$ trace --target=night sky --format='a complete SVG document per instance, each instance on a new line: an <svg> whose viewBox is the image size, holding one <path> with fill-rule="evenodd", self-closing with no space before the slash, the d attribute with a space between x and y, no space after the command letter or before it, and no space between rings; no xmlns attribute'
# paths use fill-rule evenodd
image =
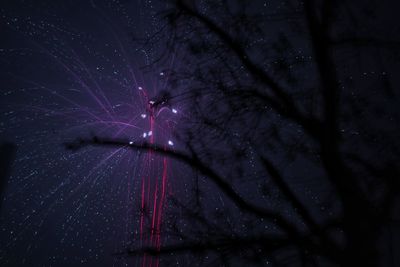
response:
<svg viewBox="0 0 400 267"><path fill-rule="evenodd" d="M202 180L207 213L217 213L224 209L234 211L234 222L228 222L238 234L249 231L251 218L244 218L213 184L183 164L164 155L128 149L130 144L141 142L156 144L165 149L180 150L184 148L180 133L190 128L195 131L193 103L184 97L191 85L191 79L171 87L170 69L190 72L202 63L186 61L188 50L180 50L178 45L173 49L166 49L163 34L165 22L161 14L170 7L167 1L143 0L39 1L9 0L0 3L0 141L14 143L18 147L8 182L3 193L0 217L0 266L165 266L157 259L113 255L140 246L159 246L178 239L163 230L175 223L176 217L168 215L175 209L167 198L175 197L183 202L191 199L193 184ZM344 122L341 129L346 150L352 151L356 147L368 158L391 158L387 143L395 142L396 103L386 101L378 88L370 88L367 95L372 96L371 106L385 107L388 114L377 118L364 109L361 121L373 121L371 129L363 130L351 121ZM367 50L353 56L344 49L338 58L341 65L340 81L347 96L362 106L363 89L346 91L350 84L358 88L372 87L377 83L389 80L391 88L396 88L400 80L395 77L398 60L389 54L395 50L382 50L378 61L365 57ZM334 217L338 209L334 204L331 211L322 199L330 194L326 181L314 179L323 173L313 159L302 157L287 161L284 153L276 152L276 160L305 204L312 206L311 213L322 218ZM252 149L249 143L237 143L246 152L241 169L249 180L235 180L236 190L256 203L278 208L290 219L295 212L284 204L273 190L261 199L255 198L252 192L265 188L251 181L263 178L254 156L258 148L264 153L275 153L273 145L264 145L266 133L261 130L253 138L256 149ZM307 41L288 15L285 26L272 23L263 28L266 34L253 40L254 50L249 54L257 59L259 47L270 45L268 36L279 37L279 31L293 30L288 38L295 47L282 58L287 61L291 57L305 65L314 60ZM275 115L256 123L268 125L264 120L271 120L282 129L283 142L290 139L299 148L306 142L305 135L298 127ZM95 136L126 141L126 146L114 147L89 146L78 150L67 150L64 144L82 138L91 138ZM297 68L296 63L289 63L294 79L305 88L314 86L318 78L312 65ZM221 126L234 136L251 135L254 128L253 124L259 117L250 112L242 123ZM260 14L270 13L272 21L282 8L284 1L254 1ZM212 134L198 137L224 156L231 151L224 138L214 138ZM267 70L276 71L277 80L283 84L288 78L279 74L276 69L279 62L273 60L263 66ZM229 164L214 162L209 164L228 174L237 171ZM398 35L400 29L385 27L380 33L382 37ZM293 88L292 92L302 104L310 97ZM192 260L183 256L173 261L178 267ZM262 220L254 228L266 229L272 225ZM210 99L204 98L200 105L213 109ZM182 220L177 223L184 229L190 229L190 222ZM380 27L366 24L360 28L360 34L368 32L368 27ZM240 79L245 85L249 76L244 73ZM389 25L393 14L387 20L381 20L382 25ZM363 141L363 136L373 144L373 149ZM377 14L384 14L389 11L385 7ZM394 89L393 99L399 96ZM385 138L381 133L390 133ZM271 52L270 58L277 56Z"/></svg>

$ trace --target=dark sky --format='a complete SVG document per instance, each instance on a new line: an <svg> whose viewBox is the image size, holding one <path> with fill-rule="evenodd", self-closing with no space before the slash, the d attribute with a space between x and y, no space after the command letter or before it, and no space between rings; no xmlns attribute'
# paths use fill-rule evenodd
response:
<svg viewBox="0 0 400 267"><path fill-rule="evenodd" d="M175 133L190 115L190 103L170 100L169 75L166 69L185 69L180 52L166 50L162 39L154 39L149 43L142 42L161 29L165 23L158 14L169 6L163 1L148 0L126 1L120 0L64 1L8 0L0 3L0 142L12 142L18 147L11 174L3 195L0 217L0 266L137 266L143 263L137 258L116 257L112 254L133 246L156 245L169 240L169 235L146 234L144 229L151 227L157 232L166 220L166 196L176 196L184 200L191 192L189 169L164 157L130 150L125 147L118 148L90 147L76 151L68 151L63 144L76 138L98 136L128 140L134 142L144 140L174 149L181 147ZM343 49L338 57L343 88L351 84L360 89L344 91L362 104L357 98L367 88L373 106L386 106L387 115L375 118L374 110L364 110L362 118L372 123L369 133L358 131L351 120L341 129L349 150L357 146L370 157L385 157L389 149L375 140L371 141L377 148L366 146L358 136L391 131L397 127L390 122L396 120L396 103L386 104L379 87L369 88L389 77L390 88L396 88L400 80L395 77L399 59L391 55L398 48L380 49L364 47L355 52ZM302 191L305 202L314 204L317 210L325 209L319 197L327 192L324 183L314 179L321 172L310 161L300 158L284 166L284 174L290 177L293 187ZM398 34L399 28L393 24L394 13L387 6L383 5L375 10L377 17L384 13L377 22L361 19L367 23L359 26L359 37L367 36L371 28L381 39ZM308 38L303 38L290 18L282 28L280 22L270 22L263 30L275 37L292 25L295 33L287 36L295 46L293 54L308 63L312 61ZM295 74L304 86L317 85L317 77L312 66L308 65ZM227 205L217 189L207 187L209 210ZM282 8L280 1L254 1L275 19ZM237 189L251 199L253 187L246 179ZM251 156L245 162L247 172L258 176ZM283 125L282 129L299 137L295 126ZM268 44L268 37L254 40L262 45ZM271 63L264 66L269 70L275 66ZM286 215L291 216L291 211L282 208ZM349 9L357 8L356 4L349 4ZM274 122L287 123L275 117ZM344 19L340 29L349 22ZM281 82L287 77L278 77ZM162 55L164 60L156 61Z"/></svg>

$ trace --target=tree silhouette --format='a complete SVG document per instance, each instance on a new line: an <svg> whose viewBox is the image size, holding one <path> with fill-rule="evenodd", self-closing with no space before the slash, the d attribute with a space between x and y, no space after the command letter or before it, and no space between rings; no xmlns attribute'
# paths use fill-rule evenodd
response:
<svg viewBox="0 0 400 267"><path fill-rule="evenodd" d="M166 26L143 44L156 45L155 36L167 41L165 46L168 51L180 51L181 66L168 70L171 97L174 101L190 103L190 117L176 136L184 145L178 150L172 150L146 143L128 144L128 140L113 140L105 138L81 139L66 145L71 149L78 149L87 145L126 146L137 150L152 151L169 156L189 166L193 171L193 189L190 201L182 202L177 196L169 201L180 213L170 215L169 225L165 225L164 230L177 237L160 248L131 248L120 255L140 255L144 252L156 256L167 255L190 254L201 259L199 264L244 266L250 264L281 266L375 266L382 264L381 254L382 230L392 220L398 198L400 168L397 162L399 155L399 143L394 135L399 129L399 113L396 107L398 94L391 87L396 81L390 72L397 67L389 58L398 56L398 40L388 34L388 22L381 17L388 7L360 1L284 1L280 12L268 13L268 9L262 9L263 3L237 0L227 1L172 1L172 8L164 13ZM212 213L207 206L207 194L198 181L204 178L212 183L230 201L224 209ZM313 197L304 192L306 187L313 191ZM184 229L181 220L186 221L190 229ZM247 225L244 229L237 225Z"/></svg>
<svg viewBox="0 0 400 267"><path fill-rule="evenodd" d="M8 179L14 159L16 151L16 147L14 143L5 142L0 145L0 210L1 212L1 208L3 199L3 195L7 185Z"/></svg>

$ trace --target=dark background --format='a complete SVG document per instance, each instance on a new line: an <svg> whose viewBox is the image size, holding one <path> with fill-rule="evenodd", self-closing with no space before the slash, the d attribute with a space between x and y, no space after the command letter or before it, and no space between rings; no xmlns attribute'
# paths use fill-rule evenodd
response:
<svg viewBox="0 0 400 267"><path fill-rule="evenodd" d="M231 178L229 182L245 200L281 211L289 221L301 227L302 223L295 219L296 213L267 180L268 193L257 194L264 189L262 164L257 161L258 154L270 156L302 203L321 224L341 213L341 206L335 198L330 183L322 178L324 171L310 154L318 158L314 143L297 125L268 110L272 117L262 117L257 105L242 97L234 109L214 95L184 97L190 92L205 92L207 83L213 88L218 88L214 75L222 66L214 59L202 62L207 52L199 52L190 44L203 36L190 31L191 22L176 26L177 30L185 39L171 39L173 31L165 27L164 12L175 6L171 2L139 1L2 1L0 5L0 123L2 198L0 218L0 266L139 266L138 257L113 255L139 245L137 240L142 153L116 147L89 147L75 151L68 151L64 144L80 138L103 137L138 141L147 126L139 120L133 120L137 128L123 129L108 122L128 122L147 111L138 94L137 87L143 85L154 100L167 90L173 96L168 104L179 109L174 132L158 136L161 144L172 138L176 148L186 151L190 143L208 166ZM399 112L399 43L398 3L346 1L347 13L340 11L333 35L344 42L332 53L344 104L343 113L339 117L343 153L356 151L385 178L388 165L397 175ZM249 49L249 57L273 75L275 80L289 87L289 94L306 110L310 102L320 104L317 94L320 77L309 35L303 28L303 5L295 1L253 1L245 14L255 14L267 19L260 33L232 31L236 38L252 44ZM271 224L255 219L233 205L220 188L207 180L205 176L177 161L171 163L169 186L170 197L184 203L183 207L192 207L195 185L201 182L204 215L206 219L227 230L221 223L222 217L231 218L234 233L246 236L268 227L277 232ZM398 216L382 223L378 243L381 266L398 266L400 262L396 254L400 247ZM166 210L165 229L177 225L189 232L195 228L193 218L185 220L179 205L168 204ZM221 9L210 9L205 1L198 1L196 8L220 24L227 25L234 21ZM199 123L202 111L210 121L217 121L226 135L218 135L216 129L210 131L205 120ZM164 264L186 266L195 259L186 253ZM246 86L254 85L246 70L235 70L236 77ZM233 55L222 49L227 65L238 66ZM246 112L228 122L228 115L244 106ZM280 142L275 140L272 133L265 130L271 124L278 129ZM182 240L167 232L162 234L164 242ZM219 44L205 33L208 43L200 48ZM169 70L176 72L167 83L165 77ZM216 262L205 260L203 265L219 266ZM244 159L236 155L237 150L244 153ZM302 144L310 144L306 153ZM318 107L314 111L317 117L321 112ZM166 115L162 120L176 120ZM212 231L204 236L208 241ZM295 151L292 159L288 150ZM286 258L283 252L277 259ZM335 238L342 240L339 232ZM324 260L316 263L324 266ZM289 262L286 266L298 266ZM173 40L174 47L167 45Z"/></svg>

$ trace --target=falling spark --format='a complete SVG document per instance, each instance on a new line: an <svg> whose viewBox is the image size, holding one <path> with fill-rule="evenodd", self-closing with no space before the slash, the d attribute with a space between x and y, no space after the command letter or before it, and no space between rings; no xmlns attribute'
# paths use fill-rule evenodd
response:
<svg viewBox="0 0 400 267"><path fill-rule="evenodd" d="M37 24L34 38L38 45L26 51L43 50L43 68L50 73L56 73L65 78L58 81L61 86L53 88L50 80L34 73L36 66L24 52L19 53L21 64L26 63L27 68L31 68L32 72L28 72L26 82L41 85L36 98L22 97L29 90L18 91L25 106L35 108L35 117L30 119L35 124L36 117L41 120L53 115L59 116L56 124L40 124L31 131L29 139L23 139L26 134L19 119L26 116L18 116L14 127L18 140L34 148L39 144L49 149L27 149L28 154L20 157L22 164L31 164L28 160L36 157L46 161L30 177L29 168L19 165L16 176L27 189L21 197L31 193L30 186L39 178L52 177L51 184L58 183L48 196L42 200L44 215L38 215L37 209L31 209L36 217L28 215L26 225L31 226L53 221L53 216L47 216L56 206L64 210L68 218L60 227L62 239L57 245L74 242L72 232L91 235L92 231L89 227L99 221L101 216L86 216L92 212L113 218L118 215L120 225L115 225L115 234L120 230L119 236L108 235L104 237L119 240L117 246L124 248L131 237L134 245L159 248L167 237L160 234L162 229L166 197L169 193L169 176L174 174L168 158L148 151L140 153L133 149L138 137L149 138L145 141L155 145L165 142L175 129L170 124L171 114L157 115L160 110L169 111L169 103L163 97L160 102L148 96L156 96L167 89L167 83L157 75L168 77L168 73L158 72L143 78L136 65L126 63L135 60L136 54L130 52L131 43L125 43L124 39L113 33L108 35L110 39L101 40L97 42L87 41L85 32L70 33L69 31L55 32L60 27L51 27L51 24L43 23L47 28L43 29ZM67 129L68 137L79 137L89 132L98 133L117 140L125 140L125 148L115 148L83 150L77 154L67 152L52 145L63 141L48 125L58 130ZM97 187L104 188L104 183L109 175L117 177L119 186L109 188L111 194L98 194ZM158 260L145 255L141 261L140 266L159 266ZM149 214L132 212L137 205L136 201L141 201L141 210L151 210ZM68 164L58 164L60 160L69 162L77 168L73 171L65 169ZM84 235L80 240L82 248L91 245ZM48 42L48 34L61 38L56 42ZM20 239L31 240L29 234L21 231ZM5 228L21 230L17 224L9 224ZM2 57L7 56L14 57L14 51L10 54L1 49ZM25 36L31 36L30 32L24 32L24 27L17 28ZM76 201L63 201L64 195L68 195L69 199L76 197ZM109 60L106 56L112 52L115 60ZM64 88L75 87L67 90L80 94L67 93ZM36 106L44 111L43 115L36 111ZM24 114L25 110L16 109L17 114ZM54 247L54 250L63 251L65 247ZM98 27L102 37L105 32L102 27ZM58 175L44 175L53 171ZM153 229L151 233L146 232L147 227ZM100 201L91 203L96 196ZM170 139L166 145L174 146ZM26 205L36 205L34 200ZM177 109L171 109L172 113L177 114ZM146 90L153 84L151 92ZM86 44L91 51L85 51ZM97 66L97 61L102 63L101 67ZM14 243L19 246L24 242ZM111 45L115 41L118 46ZM124 217L119 215L122 210ZM139 198L134 197L137 192ZM128 75L116 75L123 73ZM0 259L4 251L0 253Z"/></svg>

